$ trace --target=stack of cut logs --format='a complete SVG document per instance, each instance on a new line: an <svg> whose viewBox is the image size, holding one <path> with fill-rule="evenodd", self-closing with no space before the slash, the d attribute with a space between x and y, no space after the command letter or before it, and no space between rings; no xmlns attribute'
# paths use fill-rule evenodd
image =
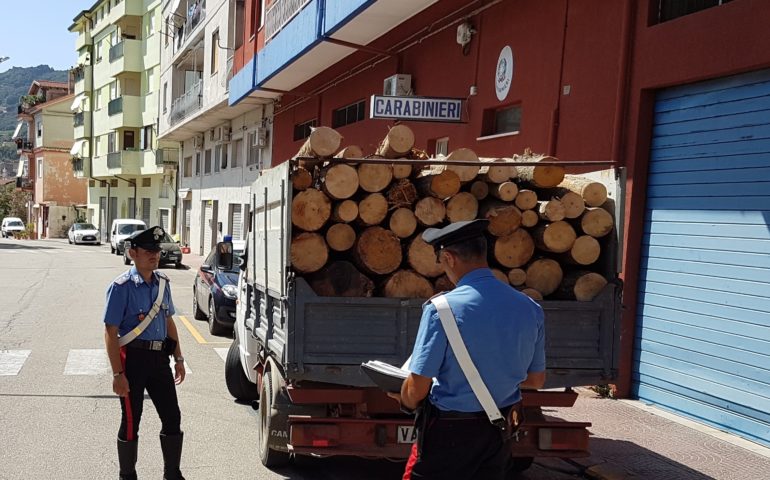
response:
<svg viewBox="0 0 770 480"><path fill-rule="evenodd" d="M420 238L426 228L444 226L450 222L489 218L488 240L491 271L502 281L538 300L545 298L591 301L608 282L598 267L603 242L614 227L613 215L601 207L607 199L606 186L579 176L566 175L560 165L518 166L514 163L552 162L556 159L528 152L508 159L480 159L472 150L460 148L428 167L385 163L355 163L365 155L357 145L340 149L341 135L327 127L315 128L296 157L304 158L291 173L294 192L291 215L294 233L290 249L293 270L306 279L317 294L324 296L380 296L398 298L426 298L453 287L436 260L434 250ZM414 135L406 125L393 126L374 154L366 158L397 159L428 159L424 152L414 149ZM456 162L478 162L478 166L452 165ZM331 156L351 162L328 161Z"/></svg>

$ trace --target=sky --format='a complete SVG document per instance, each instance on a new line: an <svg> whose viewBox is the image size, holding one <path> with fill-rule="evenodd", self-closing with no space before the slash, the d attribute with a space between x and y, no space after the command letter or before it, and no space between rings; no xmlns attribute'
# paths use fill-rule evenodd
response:
<svg viewBox="0 0 770 480"><path fill-rule="evenodd" d="M58 70L67 69L76 64L76 54L75 47L76 35L67 31L74 17L80 12L91 7L96 0L0 0L4 8L0 28L0 57L11 57L0 64L0 73L14 67L27 67L47 64Z"/></svg>

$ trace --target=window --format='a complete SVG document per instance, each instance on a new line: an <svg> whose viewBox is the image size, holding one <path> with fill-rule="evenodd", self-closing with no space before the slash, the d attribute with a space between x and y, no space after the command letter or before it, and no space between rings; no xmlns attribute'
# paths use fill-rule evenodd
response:
<svg viewBox="0 0 770 480"><path fill-rule="evenodd" d="M37 177L40 178L44 177L43 176L43 160L42 158L38 158L37 161L37 169L38 173Z"/></svg>
<svg viewBox="0 0 770 480"><path fill-rule="evenodd" d="M214 148L214 165L213 163L214 172L216 173L220 171L221 154L222 150L222 144L217 144Z"/></svg>
<svg viewBox="0 0 770 480"><path fill-rule="evenodd" d="M96 90L96 91L94 99L94 109L98 111L101 107L101 105L102 89L100 88Z"/></svg>
<svg viewBox="0 0 770 480"><path fill-rule="evenodd" d="M166 176L165 175L163 179L160 183L159 199L160 198L164 198L165 199L169 198L169 193L170 189L169 187L170 181L170 177Z"/></svg>
<svg viewBox="0 0 770 480"><path fill-rule="evenodd" d="M510 133L515 133L520 131L522 110L519 104L497 109L489 109L485 110L482 122L482 136L489 136Z"/></svg>
<svg viewBox="0 0 770 480"><path fill-rule="evenodd" d="M102 59L102 40L99 40L95 41L95 49L96 61L97 63L101 61Z"/></svg>
<svg viewBox="0 0 770 480"><path fill-rule="evenodd" d="M361 100L361 101L333 111L332 128L336 128L351 124L365 119L365 110L366 104L365 100Z"/></svg>
<svg viewBox="0 0 770 480"><path fill-rule="evenodd" d="M131 130L125 130L123 138L123 150L130 149L135 149L135 132Z"/></svg>
<svg viewBox="0 0 770 480"><path fill-rule="evenodd" d="M142 180L141 186L144 187L151 187L152 181L153 180L149 177L143 177Z"/></svg>
<svg viewBox="0 0 770 480"><path fill-rule="evenodd" d="M246 161L246 166L256 165L259 161L260 151L259 147L255 145L257 140L257 131L251 131L248 135L248 155Z"/></svg>
<svg viewBox="0 0 770 480"><path fill-rule="evenodd" d="M196 176L200 175L201 169L201 156L200 152L196 152L195 157L195 174Z"/></svg>
<svg viewBox="0 0 770 480"><path fill-rule="evenodd" d="M219 61L218 57L219 53L219 30L217 30L212 34L211 41L211 75L217 73L218 69Z"/></svg>
<svg viewBox="0 0 770 480"><path fill-rule="evenodd" d="M252 14L249 20L249 33L250 37L255 37L258 26L258 18L260 14L260 9L259 7L261 2L258 0L253 0L249 3L251 3L251 12Z"/></svg>
<svg viewBox="0 0 770 480"><path fill-rule="evenodd" d="M441 155L446 156L448 155L448 145L449 137L442 137L444 138L437 139L436 142L435 152L435 156Z"/></svg>
<svg viewBox="0 0 770 480"><path fill-rule="evenodd" d="M294 125L294 131L293 140L297 141L305 139L309 137L311 132L311 127L315 127L317 124L316 118L299 124Z"/></svg>
<svg viewBox="0 0 770 480"><path fill-rule="evenodd" d="M148 150L152 149L153 143L153 125L148 125L143 127L141 131L141 148L144 150Z"/></svg>
<svg viewBox="0 0 770 480"><path fill-rule="evenodd" d="M229 145L223 144L222 147L221 167L223 170L227 168L228 160L228 149Z"/></svg>
<svg viewBox="0 0 770 480"><path fill-rule="evenodd" d="M147 72L147 94L152 94L154 91L154 83L155 77L154 72L154 68L150 68Z"/></svg>
<svg viewBox="0 0 770 480"><path fill-rule="evenodd" d="M100 181L100 188L106 188L108 186L106 181Z"/></svg>
<svg viewBox="0 0 770 480"><path fill-rule="evenodd" d="M169 24L171 21L170 17L167 17L164 23L164 47L168 47L170 39L170 29Z"/></svg>
<svg viewBox="0 0 770 480"><path fill-rule="evenodd" d="M240 159L242 154L243 146L243 139L237 139L234 143L232 149L232 159L231 168L241 167L241 163Z"/></svg>
<svg viewBox="0 0 770 480"><path fill-rule="evenodd" d="M100 136L99 138L98 136L94 138L94 156L96 157L100 156Z"/></svg>
<svg viewBox="0 0 770 480"><path fill-rule="evenodd" d="M211 172L211 167L212 153L211 149L207 149L206 151L205 149L204 160L204 174L210 174Z"/></svg>
<svg viewBox="0 0 770 480"><path fill-rule="evenodd" d="M168 86L167 82L164 82L163 89L163 101L162 99L163 105L163 113L167 113L167 102Z"/></svg>
<svg viewBox="0 0 770 480"><path fill-rule="evenodd" d="M183 176L186 177L191 177L192 175L192 158L191 156L189 157L185 157L183 161Z"/></svg>
<svg viewBox="0 0 770 480"><path fill-rule="evenodd" d="M236 50L242 46L244 41L244 29L245 7L245 2L235 2L236 11L234 17L235 23L234 40L235 42L233 46L235 50Z"/></svg>
<svg viewBox="0 0 770 480"><path fill-rule="evenodd" d="M689 0L685 1L679 0L659 0L658 7L658 22L665 22L683 16L698 12L702 10L728 3L733 0Z"/></svg>
<svg viewBox="0 0 770 480"><path fill-rule="evenodd" d="M118 180L116 179L111 179L109 183L110 183L110 187L114 188L118 187Z"/></svg>
<svg viewBox="0 0 770 480"><path fill-rule="evenodd" d="M150 219L150 198L142 198L142 218L140 218L144 221L145 225L149 225L151 224Z"/></svg>
<svg viewBox="0 0 770 480"><path fill-rule="evenodd" d="M155 30L155 10L153 10L149 12L147 20L148 29L147 36L150 36L154 34Z"/></svg>
<svg viewBox="0 0 770 480"><path fill-rule="evenodd" d="M94 188L95 186L95 180L89 180L89 188Z"/></svg>
<svg viewBox="0 0 770 480"><path fill-rule="evenodd" d="M109 88L109 98L110 100L114 100L119 97L118 96L118 81L114 81L110 83Z"/></svg>
<svg viewBox="0 0 770 480"><path fill-rule="evenodd" d="M107 134L108 149L107 152L110 153L114 153L117 151L116 138L116 134L115 132L111 132Z"/></svg>
<svg viewBox="0 0 770 480"><path fill-rule="evenodd" d="M36 131L37 137L41 137L43 132L43 124L42 120L38 120L37 123L37 127Z"/></svg>

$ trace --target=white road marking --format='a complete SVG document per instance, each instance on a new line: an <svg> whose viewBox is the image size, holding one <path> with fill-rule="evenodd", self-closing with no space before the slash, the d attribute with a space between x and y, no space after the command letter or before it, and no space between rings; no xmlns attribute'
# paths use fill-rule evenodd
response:
<svg viewBox="0 0 770 480"><path fill-rule="evenodd" d="M185 359L184 363L185 369L185 374L188 375L192 373L192 371L189 367L189 366ZM175 364L173 357L169 357L169 361L172 372L174 372Z"/></svg>
<svg viewBox="0 0 770 480"><path fill-rule="evenodd" d="M229 349L230 348L214 348L215 352L220 356L223 361L227 360L226 359L227 353Z"/></svg>
<svg viewBox="0 0 770 480"><path fill-rule="evenodd" d="M74 349L69 351L67 360L64 371L64 375L94 375L107 374L111 373L111 367L105 349Z"/></svg>
<svg viewBox="0 0 770 480"><path fill-rule="evenodd" d="M18 375L20 371L31 352L31 350L0 350L0 376L13 376Z"/></svg>

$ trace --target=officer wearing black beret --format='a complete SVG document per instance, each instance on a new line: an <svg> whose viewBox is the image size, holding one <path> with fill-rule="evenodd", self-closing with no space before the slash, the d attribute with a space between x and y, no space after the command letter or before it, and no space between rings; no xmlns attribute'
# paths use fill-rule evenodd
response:
<svg viewBox="0 0 770 480"><path fill-rule="evenodd" d="M177 330L172 317L175 313L168 276L157 270L161 251L160 243L166 233L158 226L133 234L127 241L128 254L134 260L134 266L114 280L108 288L104 315L106 348L113 374L113 390L120 398L122 417L117 441L120 480L133 480L137 479L135 467L138 453L138 431L143 409L144 391L152 399L162 423L160 440L164 463L164 480L184 480L179 467L181 458L183 435L181 428L181 417L175 385L179 385L185 379L185 369ZM174 357L174 374L170 366L169 355Z"/></svg>
<svg viewBox="0 0 770 480"><path fill-rule="evenodd" d="M418 438L407 464L403 479L456 479L503 480L510 455L510 445L505 434L518 428L522 388L542 388L545 382L544 317L542 308L528 297L496 279L487 264L486 219L453 223L441 229L426 229L421 238L434 247L439 262L456 288L432 299L424 305L421 321L408 369L410 373L402 385L401 394L388 394L398 400L404 409L419 409L415 424ZM466 377L440 320L438 306L449 321L455 323L469 355L503 422L493 423Z"/></svg>

